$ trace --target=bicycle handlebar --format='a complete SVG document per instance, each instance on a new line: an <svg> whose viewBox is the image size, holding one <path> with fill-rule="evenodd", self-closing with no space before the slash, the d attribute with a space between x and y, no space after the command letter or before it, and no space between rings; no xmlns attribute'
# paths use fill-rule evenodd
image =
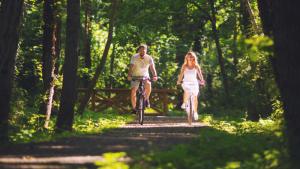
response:
<svg viewBox="0 0 300 169"><path fill-rule="evenodd" d="M141 81L150 80L148 81L153 82L153 79L149 78L151 77L137 76L132 76L132 81Z"/></svg>

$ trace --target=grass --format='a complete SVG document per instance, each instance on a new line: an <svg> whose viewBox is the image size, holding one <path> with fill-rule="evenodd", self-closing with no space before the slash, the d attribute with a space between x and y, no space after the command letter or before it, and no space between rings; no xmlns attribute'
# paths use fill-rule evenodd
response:
<svg viewBox="0 0 300 169"><path fill-rule="evenodd" d="M108 152L103 154L104 160L100 162L96 162L95 165L101 168L128 168L139 169L143 168L152 169L209 169L288 169L287 155L285 147L286 147L282 131L282 124L276 120L268 119L262 119L258 122L251 122L239 117L234 117L226 116L218 117L208 114L202 114L199 119L210 127L202 128L198 137L193 143L187 144L176 145L165 151L154 149L147 153L137 152ZM37 121L38 117L34 116L28 117L26 123L17 126L19 130L11 134L11 138L14 143L20 143L52 140L61 137L98 133L117 127L133 120L134 116L130 115L120 115L111 110L104 112L94 112L88 111L82 116L75 116L73 128L73 132L67 132L60 134L53 133L54 120L51 120L50 130L37 130L36 127L39 126ZM184 115L183 111L175 111L167 114L173 116ZM125 160L127 157L131 159L129 163Z"/></svg>
<svg viewBox="0 0 300 169"><path fill-rule="evenodd" d="M37 142L54 140L58 138L65 137L75 136L79 135L100 133L113 128L116 128L128 122L133 120L133 116L126 114L121 115L109 109L104 112L100 112L86 111L83 116L75 115L73 126L73 130L68 132L63 132L59 134L55 133L54 131L55 117L52 118L48 129L44 129L40 123L38 119L39 119L40 115L32 114L28 117L23 117L23 120L16 120L15 118L15 123L13 123L12 128L10 135L10 139L12 143L18 143Z"/></svg>
<svg viewBox="0 0 300 169"><path fill-rule="evenodd" d="M157 150L153 150L147 154L142 155L136 155L131 165L131 168L138 169L142 168L169 169L179 169L183 168L194 169L269 169L288 168L284 161L286 161L286 154L284 146L284 141L282 135L281 127L278 122L269 119L256 122L252 122L246 121L240 118L232 118L228 117L224 118L218 118L211 115L202 115L200 120L210 125L210 127L202 128L198 138L191 144L187 144L177 145L166 151Z"/></svg>

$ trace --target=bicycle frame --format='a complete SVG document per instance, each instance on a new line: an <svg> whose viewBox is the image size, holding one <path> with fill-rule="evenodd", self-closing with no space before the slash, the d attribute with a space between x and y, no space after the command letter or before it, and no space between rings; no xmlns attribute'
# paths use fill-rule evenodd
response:
<svg viewBox="0 0 300 169"><path fill-rule="evenodd" d="M191 93L188 100L186 108L187 116L188 123L191 125L194 118L194 110L195 112L194 103L194 95L195 94Z"/></svg>
<svg viewBox="0 0 300 169"><path fill-rule="evenodd" d="M139 78L134 78L133 81L137 81L138 79L139 83L139 86L137 90L136 99L137 97L136 102L136 106L138 118L140 124L143 125L144 118L145 102L144 103L145 99L145 85L144 83L147 79L148 81L148 78L142 77L137 77Z"/></svg>

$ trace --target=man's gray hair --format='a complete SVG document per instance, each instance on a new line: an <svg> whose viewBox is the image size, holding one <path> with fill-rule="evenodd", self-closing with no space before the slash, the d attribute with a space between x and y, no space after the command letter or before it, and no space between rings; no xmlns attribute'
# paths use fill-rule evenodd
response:
<svg viewBox="0 0 300 169"><path fill-rule="evenodd" d="M145 44L140 44L138 48L137 49L138 52L140 48L143 47L147 50L147 45Z"/></svg>

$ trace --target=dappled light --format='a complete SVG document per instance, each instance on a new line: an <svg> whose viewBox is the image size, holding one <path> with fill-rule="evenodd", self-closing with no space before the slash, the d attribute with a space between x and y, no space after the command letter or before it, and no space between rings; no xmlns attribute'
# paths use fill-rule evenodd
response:
<svg viewBox="0 0 300 169"><path fill-rule="evenodd" d="M0 0L0 168L14 169L23 168L43 169L58 168L99 169L279 169L300 169L300 120L299 105L300 85L299 76L300 72L299 59L300 40L299 5L296 1L287 2L282 0L268 1L262 0L108 0Z"/></svg>
<svg viewBox="0 0 300 169"><path fill-rule="evenodd" d="M114 153L104 153L103 155L103 159L101 161L97 161L96 160L95 165L102 169L129 169L129 165L125 163L131 159L126 158L126 153L124 152L116 152Z"/></svg>

